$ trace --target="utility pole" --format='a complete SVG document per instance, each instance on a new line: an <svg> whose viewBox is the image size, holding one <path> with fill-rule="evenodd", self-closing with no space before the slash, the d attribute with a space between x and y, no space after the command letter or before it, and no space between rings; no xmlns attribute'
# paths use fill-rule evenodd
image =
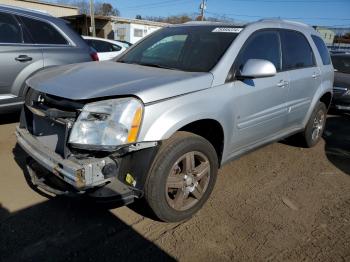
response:
<svg viewBox="0 0 350 262"><path fill-rule="evenodd" d="M207 2L206 0L202 0L201 4L200 5L200 13L201 21L204 21L204 14L206 7L206 2Z"/></svg>
<svg viewBox="0 0 350 262"><path fill-rule="evenodd" d="M94 0L90 0L90 15L91 23L90 32L91 32L93 37L96 37L95 23L94 12Z"/></svg>

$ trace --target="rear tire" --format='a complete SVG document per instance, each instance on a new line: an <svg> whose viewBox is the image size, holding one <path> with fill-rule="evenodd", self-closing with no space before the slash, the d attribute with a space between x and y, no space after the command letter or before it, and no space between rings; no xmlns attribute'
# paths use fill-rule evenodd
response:
<svg viewBox="0 0 350 262"><path fill-rule="evenodd" d="M218 160L216 152L212 145L204 138L194 134L180 131L176 133L162 144L148 175L145 186L145 199L157 217L161 220L168 222L177 222L189 219L202 207L209 197L215 184L218 167Z"/></svg>
<svg viewBox="0 0 350 262"><path fill-rule="evenodd" d="M310 148L316 145L320 140L322 136L325 127L327 112L327 108L325 104L321 102L318 102L318 103L313 111L309 120L303 133L303 137L304 141L306 147Z"/></svg>

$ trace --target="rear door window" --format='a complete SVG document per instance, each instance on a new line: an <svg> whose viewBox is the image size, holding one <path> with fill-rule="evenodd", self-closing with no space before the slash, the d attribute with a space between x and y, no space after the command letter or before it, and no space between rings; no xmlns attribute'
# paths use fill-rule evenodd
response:
<svg viewBox="0 0 350 262"><path fill-rule="evenodd" d="M22 31L14 16L1 12L0 13L0 43L23 43L23 38Z"/></svg>
<svg viewBox="0 0 350 262"><path fill-rule="evenodd" d="M35 44L44 44L63 45L67 45L68 41L62 35L59 31L50 24L46 22L21 16L20 17L20 18L27 31L28 31L32 39Z"/></svg>
<svg viewBox="0 0 350 262"><path fill-rule="evenodd" d="M278 33L275 31L270 30L268 31L259 31L255 33L248 39L238 57L236 64L240 70L242 69L247 60L252 59L262 59L267 60L274 64L277 71L280 71L281 69L280 43Z"/></svg>
<svg viewBox="0 0 350 262"><path fill-rule="evenodd" d="M312 38L317 48L322 60L324 66L325 65L329 65L331 62L330 56L327 48L324 42L320 37L313 35L312 34Z"/></svg>
<svg viewBox="0 0 350 262"><path fill-rule="evenodd" d="M283 59L282 66L283 70L291 70L304 68L311 67L315 66L315 60L313 52L311 47L307 39L302 33L290 30L282 30L281 33Z"/></svg>

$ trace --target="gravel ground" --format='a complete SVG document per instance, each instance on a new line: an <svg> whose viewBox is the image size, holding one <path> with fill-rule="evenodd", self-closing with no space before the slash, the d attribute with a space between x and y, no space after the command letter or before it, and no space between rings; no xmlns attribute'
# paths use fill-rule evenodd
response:
<svg viewBox="0 0 350 262"><path fill-rule="evenodd" d="M324 139L316 147L309 149L297 147L289 141L272 144L240 158L223 167L220 171L216 186L210 199L201 211L189 221L179 224L167 224L153 220L141 204L109 210L87 203L58 198L47 199L32 190L26 182L21 168L24 160L22 151L15 145L15 129L17 116L11 115L6 117L1 116L0 125L0 261L110 261L133 260L232 261L350 261L350 116L329 116Z"/></svg>

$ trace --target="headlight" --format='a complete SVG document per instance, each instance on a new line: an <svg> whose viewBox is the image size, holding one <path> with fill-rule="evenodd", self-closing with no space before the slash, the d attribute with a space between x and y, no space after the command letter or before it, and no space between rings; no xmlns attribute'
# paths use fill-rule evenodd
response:
<svg viewBox="0 0 350 262"><path fill-rule="evenodd" d="M77 120L74 124L69 139L69 141L72 145L88 149L110 149L116 146L136 142L142 118L143 106L141 102L134 98L122 98L120 99L113 99L90 103L84 106Z"/></svg>

